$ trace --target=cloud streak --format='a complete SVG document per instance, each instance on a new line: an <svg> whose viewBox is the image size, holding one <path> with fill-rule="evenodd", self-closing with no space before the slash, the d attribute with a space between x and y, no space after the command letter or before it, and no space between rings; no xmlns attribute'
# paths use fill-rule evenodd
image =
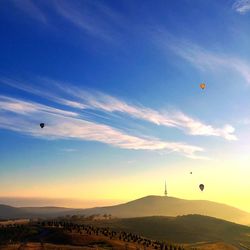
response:
<svg viewBox="0 0 250 250"><path fill-rule="evenodd" d="M13 98L0 95L0 110L19 114L28 115L34 113L41 112L54 114L75 117L79 115L77 113L59 109L36 103L19 100Z"/></svg>
<svg viewBox="0 0 250 250"><path fill-rule="evenodd" d="M237 139L234 133L234 128L230 125L226 124L221 128L216 128L211 125L206 124L185 114L180 111L167 111L163 112L140 105L133 105L117 98L98 91L86 91L73 86L67 87L67 84L61 84L56 81L47 79L41 79L51 86L54 85L58 90L71 98L68 98L53 96L45 91L26 87L25 85L19 82L4 78L0 78L0 82L4 83L31 93L40 95L72 108L75 109L100 111L108 113L125 114L137 119L143 120L154 124L160 126L170 127L179 129L190 135L209 136L214 136L221 137L227 140L235 140Z"/></svg>
<svg viewBox="0 0 250 250"><path fill-rule="evenodd" d="M250 11L250 0L239 0L235 1L232 7L235 11L241 14L244 14Z"/></svg>
<svg viewBox="0 0 250 250"><path fill-rule="evenodd" d="M76 118L74 114L48 106L4 96L0 96L0 101L0 127L6 129L38 137L50 139L74 139L100 142L111 145L115 147L126 149L139 150L157 151L176 152L191 158L198 159L198 158L202 159L204 157L196 155L197 152L202 152L203 148L180 142L170 142L164 141L154 138L144 138L130 135L106 125L88 121L80 118ZM39 123L42 121L46 121L46 125L44 129L39 128Z"/></svg>
<svg viewBox="0 0 250 250"><path fill-rule="evenodd" d="M226 125L222 128L214 128L213 126L205 124L198 120L190 117L186 115L179 111L171 112L161 112L153 109L140 106L131 105L114 97L98 92L91 93L77 89L69 89L67 88L64 90L76 96L85 102L85 106L91 109L102 110L108 112L118 112L127 114L135 118L150 122L154 124L169 127L174 127L183 130L188 134L192 135L215 136L222 137L227 140L236 140L237 138L234 134L234 128L230 125Z"/></svg>
<svg viewBox="0 0 250 250"><path fill-rule="evenodd" d="M54 1L53 4L54 9L60 16L80 30L88 34L93 36L110 42L114 42L119 34L121 29L126 29L125 20L115 11L107 6L95 1L86 1L81 5L79 1L77 5L72 3L72 1Z"/></svg>
<svg viewBox="0 0 250 250"><path fill-rule="evenodd" d="M227 69L232 70L236 72L245 80L248 85L250 85L250 64L242 59L232 56L225 55L212 52L201 47L189 41L178 40L172 36L167 32L160 30L155 33L155 40L158 45L164 50L171 50L180 57L184 59L189 62L197 68L201 70L217 71L221 69Z"/></svg>
<svg viewBox="0 0 250 250"><path fill-rule="evenodd" d="M25 13L30 17L44 24L56 25L56 22L51 22L54 18L51 13L62 19L66 23L71 25L79 31L91 36L108 42L115 43L119 39L122 30L128 30L127 22L120 13L106 5L94 0L88 1L74 1L60 0L40 1L40 2L32 0L10 0L14 6ZM50 9L50 12L47 12L46 9Z"/></svg>
<svg viewBox="0 0 250 250"><path fill-rule="evenodd" d="M11 1L16 7L20 9L26 13L31 17L36 20L45 24L47 23L47 18L46 16L40 8L31 0L11 0Z"/></svg>

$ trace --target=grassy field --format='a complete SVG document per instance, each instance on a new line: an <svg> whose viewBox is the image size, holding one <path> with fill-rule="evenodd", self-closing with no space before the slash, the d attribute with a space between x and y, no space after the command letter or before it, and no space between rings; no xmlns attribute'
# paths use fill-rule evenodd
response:
<svg viewBox="0 0 250 250"><path fill-rule="evenodd" d="M162 242L150 240L130 233L121 232L119 233L112 231L107 228L99 228L86 225L79 225L71 223L48 221L39 223L26 225L19 225L5 226L0 228L0 249L78 249L97 249L102 250L106 249L121 250L133 250L146 249L150 250L163 249L169 249L164 247ZM172 250L185 250L181 246L173 246Z"/></svg>
<svg viewBox="0 0 250 250"><path fill-rule="evenodd" d="M248 227L210 217L197 215L188 215L190 216L168 217L148 217L140 218L120 219L90 220L91 219L76 216L50 220L44 220L27 224L8 224L0 226L0 249L84 249L94 249L141 250L147 249L148 250L188 250L192 249L205 250L250 250L250 228Z"/></svg>
<svg viewBox="0 0 250 250"><path fill-rule="evenodd" d="M194 215L187 215L189 216L169 217L149 217L139 218L117 219L102 221L94 221L93 224L99 226L106 226L118 230L122 230L139 234L146 237L158 240L166 240L176 242L181 244L185 243L189 244L193 244L197 242L223 242L226 244L239 247L244 245L245 249L250 248L250 227L241 225L218 219L206 216Z"/></svg>

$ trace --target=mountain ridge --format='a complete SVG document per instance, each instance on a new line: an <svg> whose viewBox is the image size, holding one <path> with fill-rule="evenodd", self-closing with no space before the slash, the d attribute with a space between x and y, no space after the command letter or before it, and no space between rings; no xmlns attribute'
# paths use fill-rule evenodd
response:
<svg viewBox="0 0 250 250"><path fill-rule="evenodd" d="M220 203L204 200L190 200L180 199L175 197L161 196L150 195L150 196L143 197L129 202L113 206L92 208L88 209L84 209L86 214L90 214L107 213L117 217L124 218L129 218L151 216L175 216L191 214L199 214L227 220L230 221L242 224L250 224L250 213L244 211L234 207Z"/></svg>
<svg viewBox="0 0 250 250"><path fill-rule="evenodd" d="M9 211L9 218L18 215L31 218L40 216L42 217L63 216L69 214L80 214L88 216L95 214L110 214L114 217L123 218L129 218L153 216L176 216L192 214L198 214L213 217L246 225L250 225L250 213L244 211L234 207L220 203L204 200L187 200L174 197L150 195L149 196L143 197L121 204L110 206L98 207L79 209L50 206L42 207L13 207L4 205L0 205L0 218L4 216L8 218L8 209Z"/></svg>

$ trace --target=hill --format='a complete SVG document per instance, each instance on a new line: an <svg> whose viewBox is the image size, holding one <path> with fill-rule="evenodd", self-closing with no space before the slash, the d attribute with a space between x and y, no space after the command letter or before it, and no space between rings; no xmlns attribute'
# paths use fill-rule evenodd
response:
<svg viewBox="0 0 250 250"><path fill-rule="evenodd" d="M34 221L21 225L14 225L11 227L0 227L0 245L10 242L17 243L16 248L9 248L12 249L21 249L23 243L34 242L58 244L62 245L67 249L72 249L71 246L93 246L98 244L98 249L102 249L99 243L102 243L103 249L107 249L107 242L111 249L119 249L118 244L123 249L135 250L142 247L145 244L150 244L149 250L156 249L155 244L159 246L163 244L183 246L186 250L190 249L209 250L213 249L220 250L237 250L250 249L250 227L241 225L207 216L197 215L184 215L186 216L168 217L159 216L132 218L120 218L104 220L92 220L89 218L79 216L67 217L49 220L44 220ZM126 243L130 245L130 248L125 248ZM53 250L60 246L53 245ZM5 246L3 249L10 249ZM45 249L42 247L37 249Z"/></svg>
<svg viewBox="0 0 250 250"><path fill-rule="evenodd" d="M23 207L19 208L6 205L0 204L0 219L7 219L26 218L33 218L42 217L46 218L55 217L59 216L59 215L74 214L75 209L64 208L60 207Z"/></svg>
<svg viewBox="0 0 250 250"><path fill-rule="evenodd" d="M96 226L100 226L112 228L112 229L130 232L138 234L148 238L159 240L165 240L183 244L183 243L196 245L207 244L218 242L222 242L239 247L241 244L250 248L250 227L241 225L207 216L195 215L184 215L186 216L168 217L163 217L161 216L133 218L115 219L103 221L95 221L91 223Z"/></svg>
<svg viewBox="0 0 250 250"><path fill-rule="evenodd" d="M250 223L250 213L245 212L239 209L226 205L214 202L202 200L186 200L172 197L156 196L148 196L127 203L114 206L94 208L88 209L83 210L84 214L102 214L106 213L116 217L125 218L141 217L152 216L175 216L192 214L196 214L205 215L222 219L234 222L245 225Z"/></svg>
<svg viewBox="0 0 250 250"><path fill-rule="evenodd" d="M53 217L56 216L63 214L69 214L67 213L73 214L76 209L60 207L22 207L21 209L27 213L29 214L45 216Z"/></svg>
<svg viewBox="0 0 250 250"><path fill-rule="evenodd" d="M15 218L20 217L24 218L45 217L53 217L78 214L84 215L103 214L110 214L114 217L125 218L143 217L152 216L175 216L193 214L197 214L209 216L247 225L250 224L250 214L239 209L227 205L209 201L201 200L186 200L172 197L152 196L148 196L130 202L114 206L100 207L85 209L74 209L55 207L28 207L18 208L2 205L0 205L0 218Z"/></svg>
<svg viewBox="0 0 250 250"><path fill-rule="evenodd" d="M24 211L24 210L20 208L10 207L12 206L2 205L0 203L0 219L6 219L21 218L25 218L30 215Z"/></svg>

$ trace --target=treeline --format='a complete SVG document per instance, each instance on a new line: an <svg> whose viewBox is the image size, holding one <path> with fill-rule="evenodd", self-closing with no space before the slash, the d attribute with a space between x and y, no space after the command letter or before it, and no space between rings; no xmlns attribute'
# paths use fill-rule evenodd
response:
<svg viewBox="0 0 250 250"><path fill-rule="evenodd" d="M164 241L153 240L141 236L137 234L123 231L116 231L111 229L107 227L99 227L91 225L81 224L64 220L41 220L39 221L28 224L22 225L14 224L12 225L0 226L0 245L5 245L23 242L30 242L30 241L43 243L43 242L63 244L65 243L70 244L70 233L76 233L80 235L99 236L105 237L110 240L114 240L119 241L124 243L124 250L130 250L129 244L135 245L137 250L141 249L148 250L146 249L165 250L186 250L183 246Z"/></svg>
<svg viewBox="0 0 250 250"><path fill-rule="evenodd" d="M33 226L29 225L11 224L13 225L0 226L0 245L12 244L21 242L31 240L37 236L39 232L38 228L37 228Z"/></svg>
<svg viewBox="0 0 250 250"><path fill-rule="evenodd" d="M122 231L118 232L110 229L111 228L105 227L98 227L90 225L79 224L71 222L65 221L49 220L51 221L44 221L40 222L41 226L44 227L51 227L62 228L68 232L71 233L75 233L107 237L108 239L113 240L111 239L119 240L125 243L125 249L128 249L128 243L132 243L137 244L143 247L143 249L151 248L161 250L185 250L184 247L174 244L166 242L148 239L139 235Z"/></svg>

